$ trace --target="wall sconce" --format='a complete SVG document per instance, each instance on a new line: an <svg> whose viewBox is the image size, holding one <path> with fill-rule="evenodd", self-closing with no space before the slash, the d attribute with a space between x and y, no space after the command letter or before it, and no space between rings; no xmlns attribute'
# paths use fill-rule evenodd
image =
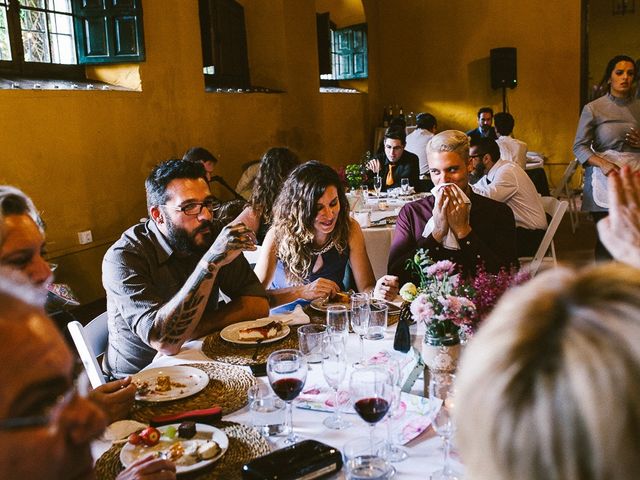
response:
<svg viewBox="0 0 640 480"><path fill-rule="evenodd" d="M617 15L634 14L635 12L635 0L612 0L613 9L612 11L613 15Z"/></svg>

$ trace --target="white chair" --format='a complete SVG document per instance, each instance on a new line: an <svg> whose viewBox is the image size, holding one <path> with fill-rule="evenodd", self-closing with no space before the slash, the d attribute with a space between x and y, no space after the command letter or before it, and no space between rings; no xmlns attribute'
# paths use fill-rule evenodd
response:
<svg viewBox="0 0 640 480"><path fill-rule="evenodd" d="M542 263L547 263L556 266L557 264L555 249L553 239L560 223L568 207L568 202L564 200L559 200L553 197L541 197L545 213L552 217L544 236L534 256L535 257L519 257L522 268L526 266L532 277L536 275Z"/></svg>
<svg viewBox="0 0 640 480"><path fill-rule="evenodd" d="M559 184L551 193L552 196L559 199L566 199L568 202L568 206L571 224L572 233L575 233L577 225L579 224L579 213L577 207L576 199L582 194L582 188L572 188L570 185L572 179L579 165L578 159L574 159L568 165Z"/></svg>
<svg viewBox="0 0 640 480"><path fill-rule="evenodd" d="M108 343L107 312L104 312L95 318L84 327L77 321L68 322L67 327L87 373L91 384L94 389L101 385L106 383L105 377L97 360L97 357L103 354L106 350Z"/></svg>

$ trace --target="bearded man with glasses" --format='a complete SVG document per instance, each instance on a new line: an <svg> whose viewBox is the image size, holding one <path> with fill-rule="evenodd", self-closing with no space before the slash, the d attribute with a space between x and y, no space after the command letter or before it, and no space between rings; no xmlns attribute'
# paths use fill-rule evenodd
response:
<svg viewBox="0 0 640 480"><path fill-rule="evenodd" d="M145 182L149 219L128 229L106 253L103 262L103 284L107 294L109 344L104 361L105 370L116 379L136 373L150 363L158 351L170 355L177 353L185 341L200 337L233 323L268 316L268 303L264 289L241 253L245 250L255 250L255 234L243 224L223 227L215 220L219 205L210 192L202 165L182 160L169 160L155 167ZM219 291L232 300L219 306Z"/></svg>

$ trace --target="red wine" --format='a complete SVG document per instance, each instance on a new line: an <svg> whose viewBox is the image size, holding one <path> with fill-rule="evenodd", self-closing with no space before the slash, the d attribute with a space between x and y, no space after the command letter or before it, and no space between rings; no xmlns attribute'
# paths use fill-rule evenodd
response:
<svg viewBox="0 0 640 480"><path fill-rule="evenodd" d="M362 419L369 423L376 423L382 419L389 409L389 403L387 400L380 398L367 398L359 400L355 403L354 407L356 411Z"/></svg>
<svg viewBox="0 0 640 480"><path fill-rule="evenodd" d="M284 378L276 381L272 383L272 387L274 391L282 400L286 401L290 401L296 398L302 390L304 386L304 382L299 379L295 378Z"/></svg>

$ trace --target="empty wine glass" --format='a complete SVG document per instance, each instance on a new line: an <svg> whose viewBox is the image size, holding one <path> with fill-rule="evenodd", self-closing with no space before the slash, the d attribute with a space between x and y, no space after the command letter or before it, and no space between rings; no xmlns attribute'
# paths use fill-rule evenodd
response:
<svg viewBox="0 0 640 480"><path fill-rule="evenodd" d="M382 179L380 175L376 174L373 181L373 187L376 193L377 198L379 201L382 185Z"/></svg>
<svg viewBox="0 0 640 480"><path fill-rule="evenodd" d="M270 354L267 360L267 373L269 380L271 386L276 395L286 402L285 431L289 432L288 436L284 441L285 445L295 444L300 438L294 434L292 422L292 401L297 397L304 387L307 375L307 364L303 354L298 350L290 349L276 351Z"/></svg>
<svg viewBox="0 0 640 480"><path fill-rule="evenodd" d="M345 336L345 342L349 332L349 313L345 305L331 305L327 307L326 318L327 333L339 333Z"/></svg>
<svg viewBox="0 0 640 480"><path fill-rule="evenodd" d="M374 432L376 423L383 419L389 410L391 403L391 395L392 391L390 381L389 374L382 368L374 366L369 366L354 370L351 374L349 386L350 393L354 406L355 410L362 419L370 425L370 435L371 451L374 451Z"/></svg>
<svg viewBox="0 0 640 480"><path fill-rule="evenodd" d="M437 373L433 372L429 382L429 398L442 400L442 404L432 423L434 429L439 436L443 439L444 451L444 456L443 469L433 473L431 477L434 480L457 480L461 478L460 474L453 469L450 464L450 449L451 439L455 431L455 425L453 417L453 412L455 404L455 375L450 373Z"/></svg>
<svg viewBox="0 0 640 480"><path fill-rule="evenodd" d="M407 178L402 178L401 181L401 190L403 195L407 195L409 192L410 185L409 183L409 179Z"/></svg>
<svg viewBox="0 0 640 480"><path fill-rule="evenodd" d="M387 457L390 462L399 462L404 460L408 457L408 453L406 449L396 444L393 429L393 421L400 417L403 410L401 408L402 376L402 370L401 363L396 359L389 357L383 364L389 373L392 386L392 398L387 421Z"/></svg>
<svg viewBox="0 0 640 480"><path fill-rule="evenodd" d="M337 333L330 333L324 337L322 355L323 353L322 367L324 377L327 383L334 391L334 414L326 418L322 423L327 427L331 429L343 429L351 426L351 423L342 417L340 413L339 398L339 388L345 377L347 369L346 348L346 344L344 335Z"/></svg>
<svg viewBox="0 0 640 480"><path fill-rule="evenodd" d="M364 339L368 332L369 325L370 303L370 299L368 293L356 293L351 296L351 326L354 332L359 336L360 346L360 361L357 363L364 366L365 362Z"/></svg>

